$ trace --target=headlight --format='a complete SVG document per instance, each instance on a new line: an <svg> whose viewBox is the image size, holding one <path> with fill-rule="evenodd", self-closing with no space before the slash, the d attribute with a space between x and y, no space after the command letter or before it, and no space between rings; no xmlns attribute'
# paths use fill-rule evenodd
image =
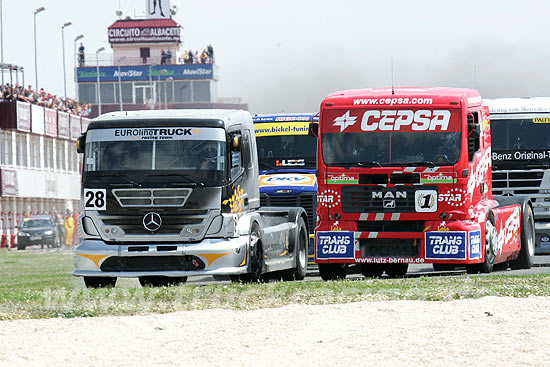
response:
<svg viewBox="0 0 550 367"><path fill-rule="evenodd" d="M53 234L53 231L51 230L47 230L49 231L45 231L44 234L45 235L47 235L48 236Z"/></svg>

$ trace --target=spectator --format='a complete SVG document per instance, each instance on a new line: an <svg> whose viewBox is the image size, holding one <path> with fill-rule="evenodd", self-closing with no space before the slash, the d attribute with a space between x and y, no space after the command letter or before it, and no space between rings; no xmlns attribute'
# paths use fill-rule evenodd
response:
<svg viewBox="0 0 550 367"><path fill-rule="evenodd" d="M164 50L162 50L161 53L161 64L166 64L166 54Z"/></svg>
<svg viewBox="0 0 550 367"><path fill-rule="evenodd" d="M79 67L83 67L85 63L85 55L84 50L85 52L85 47L84 47L82 42L81 41L80 46L78 52Z"/></svg>
<svg viewBox="0 0 550 367"><path fill-rule="evenodd" d="M194 58L192 50L189 50L188 53L189 62L191 65L194 61Z"/></svg>
<svg viewBox="0 0 550 367"><path fill-rule="evenodd" d="M78 218L80 214L79 215L78 211L74 211L73 217L74 223L74 227L72 243L76 245L78 245L79 238L78 233L77 227L78 225Z"/></svg>
<svg viewBox="0 0 550 367"><path fill-rule="evenodd" d="M210 43L207 47L207 52L210 62L210 63L214 63L214 52L213 47Z"/></svg>
<svg viewBox="0 0 550 367"><path fill-rule="evenodd" d="M170 50L167 50L166 53L166 63L171 64L171 62L172 54Z"/></svg>
<svg viewBox="0 0 550 367"><path fill-rule="evenodd" d="M65 239L65 246L72 246L73 236L74 227L75 227L74 219L72 216L71 210L67 207L66 212L64 219Z"/></svg>
<svg viewBox="0 0 550 367"><path fill-rule="evenodd" d="M202 52L200 58L200 62L204 64L205 63L208 61L208 55L206 50L202 50L204 51Z"/></svg>

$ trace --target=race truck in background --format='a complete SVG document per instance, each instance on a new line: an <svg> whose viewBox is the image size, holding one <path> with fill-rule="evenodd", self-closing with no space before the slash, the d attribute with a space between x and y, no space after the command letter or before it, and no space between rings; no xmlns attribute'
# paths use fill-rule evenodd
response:
<svg viewBox="0 0 550 367"><path fill-rule="evenodd" d="M493 197L491 175L491 134L488 110L477 91L465 89L439 88L391 88L341 91L331 94L322 101L318 128L312 125L312 133L318 136L318 197L315 257L323 280L345 278L348 265L358 264L364 276L379 276L384 272L389 276L404 276L410 263L431 263L442 266L465 266L468 273L491 272L495 264L505 264L515 268L531 268L534 251L534 217L531 202L523 197Z"/></svg>
<svg viewBox="0 0 550 367"><path fill-rule="evenodd" d="M488 105L490 112L492 148L492 165L493 193L506 196L529 196L534 208L536 238L535 243L535 254L550 254L550 97L536 97L534 98L512 98L484 99L484 104Z"/></svg>
<svg viewBox="0 0 550 367"><path fill-rule="evenodd" d="M258 152L260 198L262 206L303 207L306 211L308 216L310 233L310 242L308 260L309 264L314 264L313 231L315 227L317 196L317 180L315 175L316 163L316 138L308 135L310 122L318 122L318 114L308 114L280 114L258 115L253 116Z"/></svg>
<svg viewBox="0 0 550 367"><path fill-rule="evenodd" d="M77 150L83 154L82 191L82 214L78 220L80 242L75 251L73 276L82 276L87 287L115 286L117 277L138 277L142 285L165 285L185 282L188 276L199 275L230 276L232 280L257 281L266 273L276 274L287 280L302 279L306 276L308 243L307 215L302 208L260 207L257 152L252 117L248 112L227 110L168 110L154 111L119 112L102 115L91 122L86 133L77 140Z"/></svg>

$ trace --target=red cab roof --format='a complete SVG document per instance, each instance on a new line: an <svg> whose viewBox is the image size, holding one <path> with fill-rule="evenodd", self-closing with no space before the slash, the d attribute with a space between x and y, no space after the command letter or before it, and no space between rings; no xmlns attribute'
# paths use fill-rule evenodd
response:
<svg viewBox="0 0 550 367"><path fill-rule="evenodd" d="M470 107L481 105L482 101L481 97L478 91L472 89L437 87L409 87L405 88L378 88L347 90L332 93L323 100L322 104L324 107L328 103L334 106L375 106L379 107L398 106L409 106L450 105L464 102Z"/></svg>

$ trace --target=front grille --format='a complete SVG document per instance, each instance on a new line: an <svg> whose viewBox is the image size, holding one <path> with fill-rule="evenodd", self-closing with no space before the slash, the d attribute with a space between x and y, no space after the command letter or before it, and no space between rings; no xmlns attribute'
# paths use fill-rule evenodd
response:
<svg viewBox="0 0 550 367"><path fill-rule="evenodd" d="M114 189L111 191L121 207L148 207L152 208L157 207L182 207L191 194L192 189L188 188L183 188L181 189Z"/></svg>
<svg viewBox="0 0 550 367"><path fill-rule="evenodd" d="M363 232L422 232L424 228L424 221L358 221L358 231Z"/></svg>
<svg viewBox="0 0 550 367"><path fill-rule="evenodd" d="M127 272L150 271L184 271L201 270L205 268L205 264L199 257L188 255L184 256L148 256L114 257L107 258L101 265L101 271L110 272L129 271Z"/></svg>
<svg viewBox="0 0 550 367"><path fill-rule="evenodd" d="M518 171L503 171L493 170L492 176L493 194L500 195L507 193L517 195L525 195L538 194L541 186L544 173L545 172L540 170Z"/></svg>
<svg viewBox="0 0 550 367"><path fill-rule="evenodd" d="M437 191L437 186L400 186L389 188L378 186L367 186L351 185L342 187L342 207L344 212L351 213L380 212L398 212L402 213L409 212L415 212L415 192L417 189Z"/></svg>
<svg viewBox="0 0 550 367"><path fill-rule="evenodd" d="M416 239L386 239L383 238L379 239L360 239L360 248L362 257L419 257L419 248L420 240Z"/></svg>
<svg viewBox="0 0 550 367"><path fill-rule="evenodd" d="M313 193L302 193L298 195L278 195L280 196L261 194L260 198L261 202L261 206L286 207L302 207L306 211L308 219L308 224L310 233L313 233L316 223L316 195Z"/></svg>
<svg viewBox="0 0 550 367"><path fill-rule="evenodd" d="M193 210L191 211L180 211L176 213L167 213L159 212L162 219L162 223L160 227L154 234L174 235L178 235L186 225L193 225L200 224L208 217L208 210ZM149 212L138 213L134 214L130 212L122 214L117 214L110 212L104 213L100 212L98 218L104 226L117 226L123 230L128 235L151 235L152 233L143 226L143 216Z"/></svg>

